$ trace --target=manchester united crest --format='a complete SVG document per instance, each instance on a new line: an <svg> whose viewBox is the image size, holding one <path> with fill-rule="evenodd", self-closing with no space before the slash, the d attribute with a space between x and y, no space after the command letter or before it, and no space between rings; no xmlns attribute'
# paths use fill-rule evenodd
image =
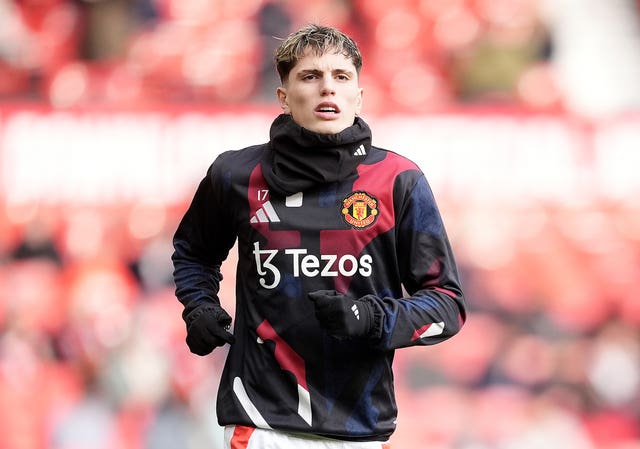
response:
<svg viewBox="0 0 640 449"><path fill-rule="evenodd" d="M378 207L378 203L376 198L363 191L358 191L350 193L343 201L342 210L343 218L348 224L357 229L362 229L371 226L377 218L379 212Z"/></svg>

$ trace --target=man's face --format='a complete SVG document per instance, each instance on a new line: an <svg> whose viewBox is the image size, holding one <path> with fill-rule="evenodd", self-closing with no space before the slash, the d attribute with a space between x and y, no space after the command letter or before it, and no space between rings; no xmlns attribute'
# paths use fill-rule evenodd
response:
<svg viewBox="0 0 640 449"><path fill-rule="evenodd" d="M360 113L362 101L362 88L359 87L356 69L351 60L342 54L334 53L328 53L318 56L308 52L292 69L282 86L277 89L278 98L284 113L290 114L295 122L302 127L314 132L322 134L337 134L353 124L356 115Z"/></svg>

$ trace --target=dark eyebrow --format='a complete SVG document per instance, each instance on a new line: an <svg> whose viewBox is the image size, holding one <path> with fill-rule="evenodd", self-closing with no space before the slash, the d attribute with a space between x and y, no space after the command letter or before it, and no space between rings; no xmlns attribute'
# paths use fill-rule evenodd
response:
<svg viewBox="0 0 640 449"><path fill-rule="evenodd" d="M321 70L315 69L303 69L297 74L300 76L304 76L310 74L316 75L320 75L323 73ZM353 76L354 72L350 70L346 69L335 69L331 71L333 75L340 74L345 74L351 76Z"/></svg>
<svg viewBox="0 0 640 449"><path fill-rule="evenodd" d="M356 73L354 71L346 69L336 69L331 72L334 74L343 74L351 76L352 76Z"/></svg>
<svg viewBox="0 0 640 449"><path fill-rule="evenodd" d="M322 71L315 69L303 69L297 74L300 76L304 76L310 74L317 75L321 75L322 73Z"/></svg>

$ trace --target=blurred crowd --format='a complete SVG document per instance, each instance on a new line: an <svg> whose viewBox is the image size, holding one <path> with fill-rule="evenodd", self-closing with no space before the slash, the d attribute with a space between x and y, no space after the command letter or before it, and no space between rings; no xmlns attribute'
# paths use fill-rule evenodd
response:
<svg viewBox="0 0 640 449"><path fill-rule="evenodd" d="M470 310L469 321L457 337L431 348L411 348L398 351L394 364L400 413L394 447L412 449L547 449L554 446L575 449L640 449L640 306L635 295L640 285L640 204L562 206L532 202L519 208L500 209L488 204L461 204L443 195L440 203L459 262ZM205 359L190 354L184 342L186 334L171 280L171 236L186 203L171 207L148 204L112 207L5 207L0 236L0 431L3 449L189 449L221 448L221 432L215 417L215 393L226 350L221 348ZM235 252L223 267L224 279L220 295L224 306L233 314Z"/></svg>
<svg viewBox="0 0 640 449"><path fill-rule="evenodd" d="M0 99L47 102L57 107L100 105L131 107L185 102L214 103L272 101L277 83L271 57L279 38L305 23L314 22L338 26L359 41L365 61L363 81L366 91L369 112L441 110L458 103L488 102L514 104L538 110L575 110L588 115L601 114L640 105L640 95L635 88L640 77L640 39L638 35L638 0L409 0L393 1L333 0L0 0Z"/></svg>
<svg viewBox="0 0 640 449"><path fill-rule="evenodd" d="M47 104L55 108L86 107L142 108L185 103L218 104L271 102L277 81L270 58L278 37L306 22L320 22L340 27L360 41L365 60L366 110L374 113L441 110L460 104L501 104L553 112L580 106L591 112L589 103L572 102L571 91L558 73L565 50L555 25L573 0L557 0L552 11L538 0L403 0L399 1L295 0L0 0L0 102ZM456 338L431 348L398 350L395 364L400 417L392 443L396 449L640 449L640 304L634 296L640 289L640 203L610 204L588 196L583 205L529 204L501 209L495 204L464 204L443 194L440 203L460 265L471 313L467 324ZM217 381L225 356L224 348L203 359L189 353L171 278L171 237L187 203L173 205L133 204L105 207L0 204L0 449L214 449L222 446L214 408ZM640 101L622 88L630 82L638 95L638 64L629 56L629 70L612 63L583 77L609 76L612 96L620 87L620 99L600 100L604 112L639 107ZM637 18L638 1L606 0L610 11L594 10L601 25L611 17ZM221 301L233 312L233 257L225 267ZM634 54L636 40L620 46ZM636 28L618 27L637 39ZM599 0L582 0L595 8ZM589 15L581 7L574 15Z"/></svg>
<svg viewBox="0 0 640 449"><path fill-rule="evenodd" d="M546 111L567 109L591 116L606 114L640 105L640 94L636 88L640 75L640 40L638 33L638 0L403 0L397 1L331 0L0 0L0 99L45 102L57 107L96 105L135 107L172 103L272 102L277 81L271 57L279 38L309 21L336 26L351 34L361 46L365 62L363 79L369 113L401 110L422 112L445 109L461 102L509 104Z"/></svg>
<svg viewBox="0 0 640 449"><path fill-rule="evenodd" d="M365 62L364 79L369 111L441 109L459 101L472 102L485 100L514 102L544 109L560 107L561 100L548 64L552 43L538 0L411 0L393 1L339 0L0 0L0 98L47 102L57 107L92 105L138 106L179 102L240 102L273 101L277 82L271 56L279 39L304 23L315 22L337 26L352 35L361 46Z"/></svg>

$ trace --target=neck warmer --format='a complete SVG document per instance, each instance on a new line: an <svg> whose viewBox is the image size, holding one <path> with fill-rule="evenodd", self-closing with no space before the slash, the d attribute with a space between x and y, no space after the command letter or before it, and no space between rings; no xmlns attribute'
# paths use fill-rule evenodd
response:
<svg viewBox="0 0 640 449"><path fill-rule="evenodd" d="M273 122L270 129L269 150L261 162L263 174L270 188L282 195L286 196L309 189L314 186L343 180L355 172L358 165L365 158L371 147L371 132L369 127L360 117L356 117L353 125L336 134L319 134L301 127L287 114L281 114Z"/></svg>

